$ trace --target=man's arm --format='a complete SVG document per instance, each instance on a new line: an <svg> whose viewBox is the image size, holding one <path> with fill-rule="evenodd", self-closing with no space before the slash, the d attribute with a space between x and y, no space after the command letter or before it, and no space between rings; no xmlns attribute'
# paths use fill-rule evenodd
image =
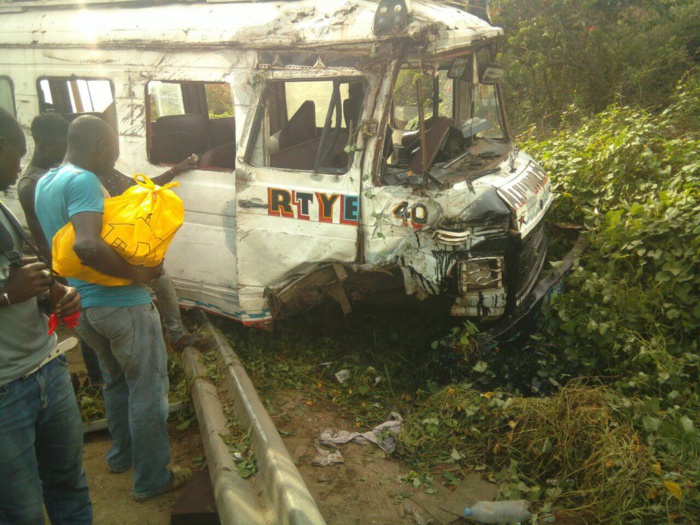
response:
<svg viewBox="0 0 700 525"><path fill-rule="evenodd" d="M171 181L177 176L186 171L196 168L200 158L195 154L192 155L177 165L161 174L151 179L157 186L163 186ZM111 197L122 195L127 189L137 184L132 177L127 176L115 169L107 185Z"/></svg>
<svg viewBox="0 0 700 525"><path fill-rule="evenodd" d="M8 278L4 286L0 287L0 307L24 302L49 291L49 301L52 311L60 318L70 316L81 311L81 301L80 296L75 288L66 286L53 279L50 271L44 263L35 258L24 257L21 266L11 268Z"/></svg>
<svg viewBox="0 0 700 525"><path fill-rule="evenodd" d="M93 212L79 212L70 217L76 233L76 239L73 247L75 252L83 263L102 273L113 276L132 280L139 284L149 282L159 277L163 273L162 264L155 267L147 267L132 265L116 253L101 237L101 233L103 222L101 213Z"/></svg>
<svg viewBox="0 0 700 525"><path fill-rule="evenodd" d="M30 179L19 184L18 190L18 194L21 205L25 214L26 220L32 236L42 257L47 261L51 262L52 254L48 243L35 212L35 197L36 181Z"/></svg>
<svg viewBox="0 0 700 525"><path fill-rule="evenodd" d="M196 168L200 159L196 154L193 154L172 168L152 179L155 184L162 186L172 181L174 178L182 173Z"/></svg>

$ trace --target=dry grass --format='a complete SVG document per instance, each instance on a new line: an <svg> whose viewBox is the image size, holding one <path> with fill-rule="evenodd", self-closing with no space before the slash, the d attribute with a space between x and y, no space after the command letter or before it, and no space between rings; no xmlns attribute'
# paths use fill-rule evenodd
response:
<svg viewBox="0 0 700 525"><path fill-rule="evenodd" d="M673 473L664 473L660 465L632 425L621 421L612 411L606 389L583 386L564 387L556 396L539 398L521 398L489 393L481 394L465 386L452 386L431 397L421 410L410 418L402 442L404 452L422 452L430 449L457 450L463 457L461 465L485 465L493 472L500 472L497 481L508 495L516 487L522 496L541 501L555 509L558 519L570 515L586 523L624 524L639 523L694 523L697 502L685 505L683 493L694 488L683 484Z"/></svg>

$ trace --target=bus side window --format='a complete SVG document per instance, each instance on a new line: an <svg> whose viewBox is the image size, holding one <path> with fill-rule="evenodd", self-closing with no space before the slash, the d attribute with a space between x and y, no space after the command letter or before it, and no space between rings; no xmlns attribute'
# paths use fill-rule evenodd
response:
<svg viewBox="0 0 700 525"><path fill-rule="evenodd" d="M0 107L6 110L12 114L16 116L16 111L15 107L14 98L13 86L12 82L9 78L4 76L0 76Z"/></svg>
<svg viewBox="0 0 700 525"><path fill-rule="evenodd" d="M92 115L100 117L111 125L118 133L116 110L113 85L110 80L93 78L61 77L43 77L38 80L38 90L40 110L41 113L52 111L63 115L69 122L82 115Z"/></svg>
<svg viewBox="0 0 700 525"><path fill-rule="evenodd" d="M229 83L179 82L152 81L147 84L148 144L149 159L155 164L175 165L194 153L200 156L200 169L211 170L234 170L236 146L235 139L235 120L233 112L233 103Z"/></svg>
<svg viewBox="0 0 700 525"><path fill-rule="evenodd" d="M254 165L303 171L318 171L337 174L348 172L353 152L350 146L354 141L364 99L363 79L338 79L334 80L314 79L312 80L275 81L268 83L266 99L267 110L260 118L268 118L267 124L259 123L258 134L248 160Z"/></svg>

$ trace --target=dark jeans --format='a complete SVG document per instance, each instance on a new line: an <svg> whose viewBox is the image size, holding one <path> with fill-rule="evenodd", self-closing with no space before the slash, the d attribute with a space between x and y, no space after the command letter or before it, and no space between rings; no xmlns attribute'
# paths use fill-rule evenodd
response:
<svg viewBox="0 0 700 525"><path fill-rule="evenodd" d="M81 338L80 339L81 351L83 360L87 370L87 374L91 384L94 385L104 385L104 380L97 356L94 350Z"/></svg>
<svg viewBox="0 0 700 525"><path fill-rule="evenodd" d="M45 505L52 525L88 525L92 523L92 505L89 497L87 480L82 465L83 432L80 415L64 356L55 359L27 378L21 378L0 387L0 522L4 525L41 525L45 523L42 505Z"/></svg>

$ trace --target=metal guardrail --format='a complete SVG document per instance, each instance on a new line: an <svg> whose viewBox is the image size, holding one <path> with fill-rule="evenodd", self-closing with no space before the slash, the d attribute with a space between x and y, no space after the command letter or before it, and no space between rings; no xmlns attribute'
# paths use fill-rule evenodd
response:
<svg viewBox="0 0 700 525"><path fill-rule="evenodd" d="M214 345L220 361L220 371L223 376L226 393L233 405L235 415L241 425L250 429L252 444L258 465L255 486L240 477L222 436L228 432L226 425L227 420L216 387L203 376L204 368L199 361L201 353L193 348L187 348L183 355L185 372L192 381L192 396L201 431L221 525L326 525L324 520L253 385L230 344L216 332L206 315L202 313L202 328L213 335Z"/></svg>

